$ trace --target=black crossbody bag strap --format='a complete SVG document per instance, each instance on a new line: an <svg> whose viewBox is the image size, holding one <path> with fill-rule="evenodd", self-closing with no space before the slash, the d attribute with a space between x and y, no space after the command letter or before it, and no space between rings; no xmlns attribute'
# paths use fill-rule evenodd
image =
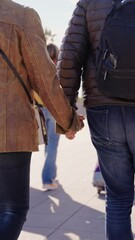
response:
<svg viewBox="0 0 135 240"><path fill-rule="evenodd" d="M30 103L33 104L33 100L29 93L27 88L23 81L23 80L20 75L17 71L14 66L4 52L0 49L0 54L1 54L3 58L11 69L14 74L20 83L24 90L27 96ZM48 144L47 132L46 128L45 119L44 115L41 110L38 103L34 104L38 107L38 111L40 116L41 126L42 126L41 129L43 134L43 138L46 145Z"/></svg>
<svg viewBox="0 0 135 240"><path fill-rule="evenodd" d="M4 52L0 49L0 54L1 54L3 58L11 69L14 74L19 81L23 88L28 98L30 103L33 104L33 100L29 93L29 92L20 75L15 68L9 59Z"/></svg>

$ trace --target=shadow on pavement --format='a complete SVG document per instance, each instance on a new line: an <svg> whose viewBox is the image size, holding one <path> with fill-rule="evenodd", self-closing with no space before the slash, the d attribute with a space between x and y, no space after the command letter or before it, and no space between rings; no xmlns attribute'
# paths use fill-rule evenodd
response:
<svg viewBox="0 0 135 240"><path fill-rule="evenodd" d="M103 240L105 239L104 234L104 213L96 210L89 207L89 203L82 204L72 199L64 190L60 184L59 189L51 191L41 191L37 189L31 188L31 205L26 224L24 226L23 231L34 233L40 235L42 235L43 239L54 240L93 240L98 239ZM104 195L100 195L101 199L104 200ZM36 239L41 239L37 237Z"/></svg>

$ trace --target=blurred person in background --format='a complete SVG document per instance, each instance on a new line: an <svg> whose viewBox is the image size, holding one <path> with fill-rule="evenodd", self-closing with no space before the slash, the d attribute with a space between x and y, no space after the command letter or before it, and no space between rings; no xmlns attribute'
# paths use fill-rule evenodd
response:
<svg viewBox="0 0 135 240"><path fill-rule="evenodd" d="M100 169L99 163L98 160L94 169L92 181L93 186L97 188L97 193L99 194L103 191L105 190L105 185L103 177Z"/></svg>
<svg viewBox="0 0 135 240"><path fill-rule="evenodd" d="M25 7L10 0L0 0L0 87L0 240L17 240L19 236L26 218L29 207L29 181L31 153L34 151L38 151L38 141L37 122L35 116L33 100L33 90L35 90L41 98L43 102L55 119L57 123L57 132L63 134L68 134L68 139L73 139L77 131L79 131L83 126L82 117L77 115L75 111L70 105L59 83L56 73L56 68L49 56L46 46L46 41L40 19L36 11L28 7ZM9 59L22 79L28 92L28 96L12 70L8 65L4 58L5 56Z"/></svg>
<svg viewBox="0 0 135 240"><path fill-rule="evenodd" d="M48 143L45 147L45 160L42 172L42 178L43 188L48 190L52 190L57 188L58 187L58 183L56 180L56 176L57 168L56 163L57 151L60 135L56 133L55 128L55 120L51 114L46 107L42 107L43 112L45 117L46 123L47 133L48 139ZM59 50L57 46L55 44L51 43L47 45L47 49L49 53L50 57L54 63L55 65L57 62Z"/></svg>

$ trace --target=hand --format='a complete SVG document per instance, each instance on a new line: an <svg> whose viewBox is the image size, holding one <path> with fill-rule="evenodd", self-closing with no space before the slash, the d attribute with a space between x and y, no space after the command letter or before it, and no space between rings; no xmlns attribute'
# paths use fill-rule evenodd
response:
<svg viewBox="0 0 135 240"><path fill-rule="evenodd" d="M78 115L79 120L80 124L79 130L81 130L84 126L84 122L82 121L86 119L85 118L83 115Z"/></svg>
<svg viewBox="0 0 135 240"><path fill-rule="evenodd" d="M70 141L71 140L75 138L76 131L70 130L69 131L65 133L66 139L67 137Z"/></svg>
<svg viewBox="0 0 135 240"><path fill-rule="evenodd" d="M71 140L75 138L75 133L76 135L77 131L69 130L70 131L66 132L65 137L66 135L66 139L67 137L70 141ZM78 131L82 129L84 127L84 123L83 120L85 119L83 115L78 115L80 125L79 123L79 126Z"/></svg>

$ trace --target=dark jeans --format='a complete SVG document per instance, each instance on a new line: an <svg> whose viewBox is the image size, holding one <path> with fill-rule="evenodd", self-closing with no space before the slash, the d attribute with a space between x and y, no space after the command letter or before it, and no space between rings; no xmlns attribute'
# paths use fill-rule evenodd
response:
<svg viewBox="0 0 135 240"><path fill-rule="evenodd" d="M135 161L135 107L106 106L101 107L87 108L87 116L88 122L90 129L92 141L96 149L98 154L99 162L102 174L104 178L106 186L106 234L108 240L133 240L131 228L131 212L133 204L134 196L134 183Z"/></svg>
<svg viewBox="0 0 135 240"><path fill-rule="evenodd" d="M26 219L26 215L29 207L29 183L30 163L31 153L27 152L20 152L16 153L0 153L0 240L17 240L18 237L22 229L22 227Z"/></svg>

